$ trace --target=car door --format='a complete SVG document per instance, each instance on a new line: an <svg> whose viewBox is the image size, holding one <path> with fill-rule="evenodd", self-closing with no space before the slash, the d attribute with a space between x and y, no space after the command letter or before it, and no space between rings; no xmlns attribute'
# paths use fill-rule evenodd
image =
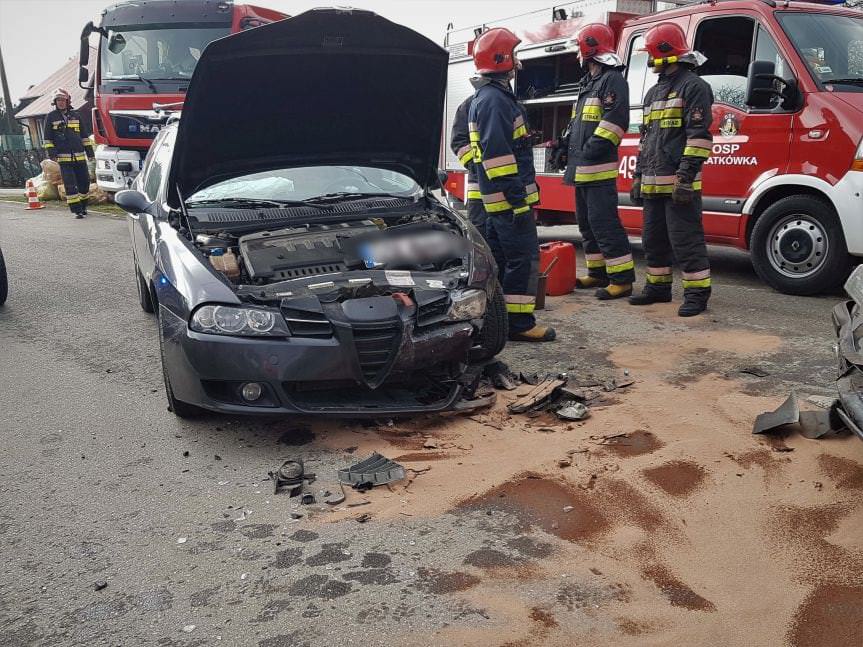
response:
<svg viewBox="0 0 863 647"><path fill-rule="evenodd" d="M158 203L160 199L162 186L173 149L173 138L170 132L162 132L154 142L148 157L139 189L152 201L157 204L148 212L131 214L135 255L140 270L145 279L149 281L153 274L155 263L154 256L158 230L157 225Z"/></svg>
<svg viewBox="0 0 863 647"><path fill-rule="evenodd" d="M746 92L751 61L766 60L775 63L777 77L792 78L791 70L770 32L755 16L745 14L705 16L693 24L690 38L694 48L706 56L707 60L698 70L699 75L712 86L714 96L712 132L714 144L712 154L703 168L704 225L706 238L711 242L737 244L746 238L741 215L746 199L760 182L786 171L790 152L793 112L783 107L778 97L770 108L756 109L746 105Z"/></svg>

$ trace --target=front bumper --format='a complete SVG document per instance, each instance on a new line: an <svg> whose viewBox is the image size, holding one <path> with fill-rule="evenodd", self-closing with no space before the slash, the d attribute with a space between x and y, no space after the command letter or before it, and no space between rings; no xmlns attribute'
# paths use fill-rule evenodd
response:
<svg viewBox="0 0 863 647"><path fill-rule="evenodd" d="M346 416L411 414L452 410L462 397L462 385L451 369L466 362L473 340L475 328L471 322L446 323L417 329L411 321L403 321L387 340L385 331L358 332L352 327L336 327L331 337L249 338L230 337L198 333L190 330L186 321L162 306L161 321L165 369L176 399L213 411L236 414L274 414L287 413L326 414ZM256 381L265 386L265 406L244 404L237 394L239 384ZM366 360L361 359L360 348L369 349L368 343L379 343L378 349L390 348L384 369L369 364L368 358L385 351L365 350Z"/></svg>

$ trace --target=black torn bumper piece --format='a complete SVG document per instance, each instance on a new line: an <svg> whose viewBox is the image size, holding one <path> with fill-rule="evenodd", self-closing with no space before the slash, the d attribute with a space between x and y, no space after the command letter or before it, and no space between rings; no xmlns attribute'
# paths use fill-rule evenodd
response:
<svg viewBox="0 0 863 647"><path fill-rule="evenodd" d="M850 427L846 421L847 415L843 409L842 399L835 401L829 409L813 411L800 411L796 393L792 392L788 399L776 411L760 414L756 419L752 434L777 433L788 427L796 424L801 434L808 439L819 439L837 434Z"/></svg>
<svg viewBox="0 0 863 647"><path fill-rule="evenodd" d="M356 488L365 486L368 490L368 485L377 486L405 479L405 468L378 453L374 453L368 458L347 468L338 471L338 477L340 482Z"/></svg>

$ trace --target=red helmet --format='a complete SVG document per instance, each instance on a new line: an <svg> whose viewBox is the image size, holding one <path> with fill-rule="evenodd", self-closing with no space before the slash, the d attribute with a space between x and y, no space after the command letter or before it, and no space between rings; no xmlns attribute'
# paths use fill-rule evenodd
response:
<svg viewBox="0 0 863 647"><path fill-rule="evenodd" d="M580 60L584 62L598 55L615 52L615 37L613 31L608 25L601 23L591 23L580 29L576 35L575 40L578 47Z"/></svg>
<svg viewBox="0 0 863 647"><path fill-rule="evenodd" d="M508 72L514 69L514 49L521 41L514 33L505 28L494 28L486 31L479 36L474 43L473 50L473 56L477 72L483 74Z"/></svg>
<svg viewBox="0 0 863 647"><path fill-rule="evenodd" d="M652 65L660 65L676 62L677 58L691 51L686 42L686 36L681 27L674 23L662 23L647 31L644 50L648 52Z"/></svg>

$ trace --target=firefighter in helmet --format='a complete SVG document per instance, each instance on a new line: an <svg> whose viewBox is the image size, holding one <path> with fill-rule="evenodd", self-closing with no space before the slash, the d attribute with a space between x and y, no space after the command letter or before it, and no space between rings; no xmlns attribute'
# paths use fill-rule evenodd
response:
<svg viewBox="0 0 863 647"><path fill-rule="evenodd" d="M53 93L52 104L56 108L46 116L43 133L44 146L49 157L59 163L67 198L67 204L76 218L82 218L87 215L87 202L90 184L87 160L94 157L92 136L87 126L80 118L79 114L71 107L71 96L65 89L59 88Z"/></svg>
<svg viewBox="0 0 863 647"><path fill-rule="evenodd" d="M693 71L706 61L705 56L688 48L683 30L674 23L662 23L646 32L645 48L649 55L648 65L659 75L658 83L647 92L644 101L644 118L631 198L634 204L643 204L643 245L647 263L647 282L641 294L629 299L634 306L671 301L672 264L675 260L682 271L684 301L677 314L685 317L698 315L706 310L711 291L711 277L702 221L702 167L712 151L712 137L709 131L712 120L713 93L710 86Z"/></svg>
<svg viewBox="0 0 863 647"><path fill-rule="evenodd" d="M520 40L507 28L493 28L480 35L474 43L473 54L475 65L480 78L474 83L476 90L468 115L469 135L481 198L487 217L485 236L497 263L508 314L510 339L516 341L552 341L556 336L553 328L536 324L534 314L539 258L538 236L532 206L540 201L531 148L528 140L525 111L517 101L510 85L519 64L514 51Z"/></svg>
<svg viewBox="0 0 863 647"><path fill-rule="evenodd" d="M584 26L575 37L578 55L585 72L577 103L573 107L569 139L568 162L563 182L575 186L576 214L583 241L588 276L576 278L576 288L597 288L595 295L600 301L631 296L634 279L634 263L628 238L619 218L617 186L618 166L618 147L629 126L629 98L628 85L621 72L622 62L615 53L615 38L611 28L604 24L596 23Z"/></svg>
<svg viewBox="0 0 863 647"><path fill-rule="evenodd" d="M468 116L474 95L470 94L457 108L452 126L451 149L465 168L467 172L466 200L468 215L471 222L480 232L484 237L487 217L482 201L473 158L473 150L469 136ZM471 79L471 83L476 83L479 79Z"/></svg>

